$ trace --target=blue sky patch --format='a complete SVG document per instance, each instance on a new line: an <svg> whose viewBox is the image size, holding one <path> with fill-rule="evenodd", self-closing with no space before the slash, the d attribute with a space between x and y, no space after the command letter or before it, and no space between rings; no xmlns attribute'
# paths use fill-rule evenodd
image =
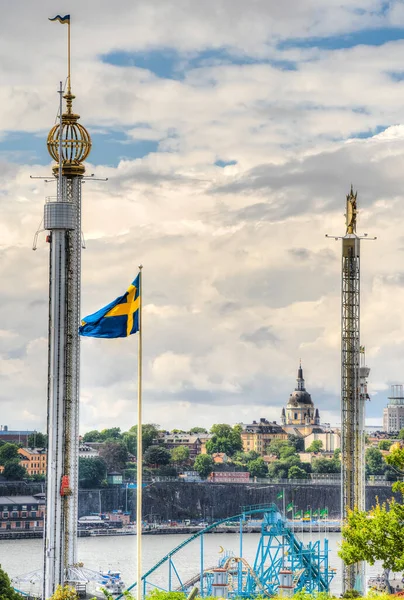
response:
<svg viewBox="0 0 404 600"><path fill-rule="evenodd" d="M238 164L236 160L225 161L218 159L220 160L215 161L214 165L223 168L227 166Z"/></svg>
<svg viewBox="0 0 404 600"><path fill-rule="evenodd" d="M246 56L233 54L224 48L208 49L196 54L185 54L169 48L158 49L142 52L115 51L101 56L102 62L121 67L134 67L146 69L161 78L180 80L184 79L186 72L193 69L221 65L240 65L267 64L279 70L296 70L298 65L293 61L286 60L258 59Z"/></svg>
<svg viewBox="0 0 404 600"><path fill-rule="evenodd" d="M314 47L326 50L335 50L352 48L359 45L376 46L380 46L390 42L404 39L404 28L398 27L385 28L366 29L349 33L345 35L340 35L325 37L299 38L289 39L279 43L278 50L286 50L292 48L310 48Z"/></svg>
<svg viewBox="0 0 404 600"><path fill-rule="evenodd" d="M89 158L90 162L95 165L104 165L117 166L120 161L124 159L132 160L146 156L158 149L158 142L147 140L132 140L121 132L112 131L105 134L99 133L91 133L93 145ZM38 134L22 132L8 132L0 142L0 155L9 161L21 164L38 164L45 165L50 163L51 159L47 151L46 138L47 133L43 132Z"/></svg>

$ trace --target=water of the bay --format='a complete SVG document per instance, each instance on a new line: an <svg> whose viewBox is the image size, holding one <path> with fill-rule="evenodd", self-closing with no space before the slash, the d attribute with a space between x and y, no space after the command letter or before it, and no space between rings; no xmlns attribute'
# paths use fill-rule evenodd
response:
<svg viewBox="0 0 404 600"><path fill-rule="evenodd" d="M136 536L83 537L78 540L79 559L86 567L96 570L113 568L121 571L123 579L128 586L135 580L136 566ZM0 540L0 562L4 570L12 577L40 569L42 564L42 539L32 540ZM149 535L143 537L143 573L147 570L179 544L185 540L187 536L175 534L171 535ZM208 534L203 537L204 553L204 568L216 566L222 550L233 552L235 556L240 556L240 540L237 534L223 534ZM194 540L173 557L174 563L182 581L186 581L200 571L200 541ZM341 592L341 562L337 554L341 534L327 533L329 544L329 565L338 569L331 585L331 591L338 596ZM259 534L244 534L242 553L249 563L253 564L259 540ZM151 581L161 587L168 587L168 564L166 563L151 577ZM367 577L381 573L380 565L367 568ZM299 536L307 543L310 539L310 533ZM173 587L177 586L177 581L173 575ZM314 541L319 538L313 534L311 539ZM325 538L321 533L321 542Z"/></svg>

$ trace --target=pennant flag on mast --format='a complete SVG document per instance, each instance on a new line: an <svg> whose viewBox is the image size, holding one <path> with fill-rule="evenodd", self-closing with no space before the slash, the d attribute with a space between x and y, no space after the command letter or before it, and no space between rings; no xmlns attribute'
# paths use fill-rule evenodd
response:
<svg viewBox="0 0 404 600"><path fill-rule="evenodd" d="M278 498L276 499L283 499L283 491L279 491L281 492L278 492L276 497Z"/></svg>
<svg viewBox="0 0 404 600"><path fill-rule="evenodd" d="M289 512L293 510L293 503L289 503L286 507L286 512Z"/></svg>
<svg viewBox="0 0 404 600"><path fill-rule="evenodd" d="M82 321L79 330L80 335L88 337L105 338L114 338L127 337L139 331L140 288L140 272L136 278L129 287L126 293L98 311L85 317Z"/></svg>
<svg viewBox="0 0 404 600"><path fill-rule="evenodd" d="M48 20L53 21L57 21L62 24L70 24L70 14L68 14L64 16L58 15L53 18L48 18Z"/></svg>

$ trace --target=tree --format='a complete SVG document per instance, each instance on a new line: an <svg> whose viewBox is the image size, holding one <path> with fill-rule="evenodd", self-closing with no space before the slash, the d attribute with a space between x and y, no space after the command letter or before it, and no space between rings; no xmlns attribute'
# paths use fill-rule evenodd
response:
<svg viewBox="0 0 404 600"><path fill-rule="evenodd" d="M46 448L47 446L47 435L39 432L33 432L35 433L29 435L27 439L27 443L29 448Z"/></svg>
<svg viewBox="0 0 404 600"><path fill-rule="evenodd" d="M267 453L275 456L280 459L280 455L281 449L286 448L291 448L295 449L294 445L289 443L288 441L282 440L276 440L276 439L271 441L271 442L267 448Z"/></svg>
<svg viewBox="0 0 404 600"><path fill-rule="evenodd" d="M144 454L144 462L148 465L155 465L159 466L164 465L168 465L171 459L171 455L169 451L165 447L161 446L150 446Z"/></svg>
<svg viewBox="0 0 404 600"><path fill-rule="evenodd" d="M294 446L296 452L303 452L304 450L304 441L303 437L297 436L299 435L289 434L288 437L288 443Z"/></svg>
<svg viewBox="0 0 404 600"><path fill-rule="evenodd" d="M339 460L334 458L331 459L321 458L320 457L313 460L312 464L312 468L313 472L318 473L339 473L341 470L341 464Z"/></svg>
<svg viewBox="0 0 404 600"><path fill-rule="evenodd" d="M306 479L309 477L308 476L305 470L300 467L296 465L290 467L288 473L288 479Z"/></svg>
<svg viewBox="0 0 404 600"><path fill-rule="evenodd" d="M100 433L101 436L103 441L113 441L111 440L117 441L122 439L122 435L121 430L119 427L115 427L111 428L103 429Z"/></svg>
<svg viewBox="0 0 404 600"><path fill-rule="evenodd" d="M159 435L158 425L152 424L142 424L142 443L143 455L148 448L152 445ZM123 434L123 439L130 453L137 456L137 425L130 427L129 431Z"/></svg>
<svg viewBox="0 0 404 600"><path fill-rule="evenodd" d="M176 434L186 434L187 432L183 430L179 429L174 429L169 433Z"/></svg>
<svg viewBox="0 0 404 600"><path fill-rule="evenodd" d="M211 456L207 454L199 454L196 458L194 464L194 468L202 478L207 478L212 471L214 467L214 462Z"/></svg>
<svg viewBox="0 0 404 600"><path fill-rule="evenodd" d="M6 572L0 567L0 600L21 600L21 596L15 591L11 584L10 579Z"/></svg>
<svg viewBox="0 0 404 600"><path fill-rule="evenodd" d="M256 460L260 456L258 452L257 452L253 450L246 452L238 451L233 455L232 460L233 464L244 467L248 465L251 461Z"/></svg>
<svg viewBox="0 0 404 600"><path fill-rule="evenodd" d="M64 586L58 585L54 593L50 598L50 600L78 600L78 594L73 586L66 585ZM106 595L108 598L107 594Z"/></svg>
<svg viewBox="0 0 404 600"><path fill-rule="evenodd" d="M233 428L227 424L216 424L211 427L212 438L206 442L206 449L209 454L212 454L218 452L222 452L231 457L236 451L242 450L243 446L241 436L241 427L238 425L234 426Z"/></svg>
<svg viewBox="0 0 404 600"><path fill-rule="evenodd" d="M8 442L0 447L0 465L5 465L7 461L14 460L20 460L20 455L18 452L18 445Z"/></svg>
<svg viewBox="0 0 404 600"><path fill-rule="evenodd" d="M383 568L387 571L391 570L401 572L404 568L404 505L392 499L382 505L378 503L368 512L355 509L349 512L346 523L342 530L343 540L339 554L346 564L350 565L360 561L365 561L372 565L378 560L382 561ZM392 445L390 452L386 459L387 464L399 473L403 473L404 467L404 449L398 443ZM393 484L393 491L404 493L404 484L401 480Z"/></svg>
<svg viewBox="0 0 404 600"><path fill-rule="evenodd" d="M248 464L248 470L251 477L265 478L268 473L268 469L267 465L263 459L263 458L259 457L254 460L251 460Z"/></svg>
<svg viewBox="0 0 404 600"><path fill-rule="evenodd" d="M121 471L123 470L128 459L128 452L126 447L124 443L120 441L118 442L109 441L102 446L99 451L99 455L104 461L107 467L107 472L117 471Z"/></svg>
<svg viewBox="0 0 404 600"><path fill-rule="evenodd" d="M365 455L366 473L368 475L382 475L385 470L385 464L381 453L379 449L372 447L366 449Z"/></svg>
<svg viewBox="0 0 404 600"><path fill-rule="evenodd" d="M13 481L21 481L27 476L27 472L25 468L20 464L20 459L16 458L6 461L4 467L3 475L6 480Z"/></svg>
<svg viewBox="0 0 404 600"><path fill-rule="evenodd" d="M189 460L190 455L190 451L188 447L186 446L181 445L171 450L171 458L174 463L184 463Z"/></svg>
<svg viewBox="0 0 404 600"><path fill-rule="evenodd" d="M388 451L392 445L394 443L390 440L381 440L378 445L378 448L381 450Z"/></svg>
<svg viewBox="0 0 404 600"><path fill-rule="evenodd" d="M293 456L296 456L296 451L294 446L288 445L286 445L279 448L279 456L281 460L283 459L287 459Z"/></svg>
<svg viewBox="0 0 404 600"><path fill-rule="evenodd" d="M102 442L103 438L101 434L98 430L92 430L86 433L85 433L82 439L82 441L87 443L90 442Z"/></svg>
<svg viewBox="0 0 404 600"><path fill-rule="evenodd" d="M80 487L85 488L100 487L103 480L106 480L107 468L106 462L101 458L89 458L79 457L79 481Z"/></svg>
<svg viewBox="0 0 404 600"><path fill-rule="evenodd" d="M203 434L207 434L208 433L206 429L202 427L194 427L189 430L189 433L193 435L203 433Z"/></svg>
<svg viewBox="0 0 404 600"><path fill-rule="evenodd" d="M323 447L323 442L320 440L313 440L313 441L310 446L305 450L308 452L313 453L317 453L321 451Z"/></svg>
<svg viewBox="0 0 404 600"><path fill-rule="evenodd" d="M398 439L403 440L404 440L404 428L403 428L399 431L398 438Z"/></svg>

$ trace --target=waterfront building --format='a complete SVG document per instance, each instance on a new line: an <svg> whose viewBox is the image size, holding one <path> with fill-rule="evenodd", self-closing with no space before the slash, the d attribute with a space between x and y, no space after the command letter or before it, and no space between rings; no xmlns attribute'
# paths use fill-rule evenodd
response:
<svg viewBox="0 0 404 600"><path fill-rule="evenodd" d="M267 454L266 450L272 441L277 440L287 440L288 434L280 425L275 422L270 422L264 418L260 418L259 422L254 421L250 424L243 425L243 428L241 432L241 437L243 445L243 451L246 452L254 451L263 456Z"/></svg>
<svg viewBox="0 0 404 600"><path fill-rule="evenodd" d="M43 493L32 496L0 496L0 536L2 531L13 530L43 530L45 507L45 501Z"/></svg>
<svg viewBox="0 0 404 600"><path fill-rule="evenodd" d="M35 431L27 430L9 430L7 425L0 425L0 440L5 442L22 444L26 447L28 444L28 437L36 433Z"/></svg>
<svg viewBox="0 0 404 600"><path fill-rule="evenodd" d="M44 448L19 448L17 453L21 456L20 463L26 470L28 475L38 475L36 474L44 475L46 474L47 464L47 450Z"/></svg>
<svg viewBox="0 0 404 600"><path fill-rule="evenodd" d="M318 408L315 407L310 394L306 390L301 362L298 369L297 384L294 390L290 395L286 408L282 408L281 419L281 424L283 429L289 434L299 435L304 437L314 432L320 433L324 431L320 424L320 416Z"/></svg>
<svg viewBox="0 0 404 600"><path fill-rule="evenodd" d="M99 456L99 449L94 447L92 443L80 443L79 448L79 458L98 458Z"/></svg>
<svg viewBox="0 0 404 600"><path fill-rule="evenodd" d="M214 471L209 476L209 481L213 483L248 483L250 479L250 475L249 472L241 471L232 472L226 471Z"/></svg>
<svg viewBox="0 0 404 600"><path fill-rule="evenodd" d="M391 393L389 397L387 407L383 411L383 430L388 433L395 433L400 431L404 426L404 396L403 385L391 385Z"/></svg>

